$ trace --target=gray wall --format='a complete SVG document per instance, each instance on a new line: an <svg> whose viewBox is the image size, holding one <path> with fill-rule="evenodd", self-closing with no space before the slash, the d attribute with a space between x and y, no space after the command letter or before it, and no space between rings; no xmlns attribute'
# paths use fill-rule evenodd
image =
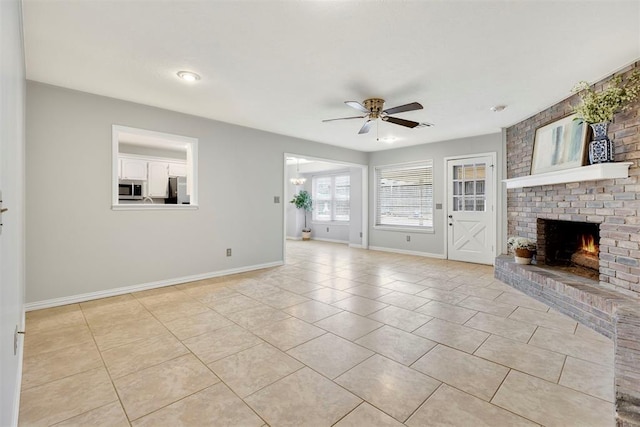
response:
<svg viewBox="0 0 640 427"><path fill-rule="evenodd" d="M24 160L24 137L25 75L21 18L21 2L17 0L1 0L0 5L0 188L2 192L3 207L9 210L2 215L3 226L0 241L0 344L0 426L17 425L17 405L20 392L20 370L22 355L22 339L19 339L18 353L14 354L13 342L15 329L24 330Z"/></svg>
<svg viewBox="0 0 640 427"><path fill-rule="evenodd" d="M369 207L370 229L369 246L409 251L422 252L427 254L444 255L445 249L446 230L443 230L444 216L446 205L446 173L444 162L445 157L460 156L481 153L496 152L498 163L503 157L503 141L500 133L440 142L370 153L369 162ZM374 229L375 220L374 197L374 170L376 166L418 161L433 159L434 193L434 233L420 233L401 231L391 231ZM497 170L498 191L496 197L496 209L499 214L502 210L501 185L502 169ZM503 241L501 234L502 226L496 225L497 242ZM435 203L443 203L443 210L435 210ZM411 242L406 241L406 235L411 235ZM498 222L502 218L498 214Z"/></svg>
<svg viewBox="0 0 640 427"><path fill-rule="evenodd" d="M362 168L350 168L350 183L351 187L350 200L350 214L349 237L348 239L350 244L356 246L360 246L362 242L361 232L364 232L362 225L363 203L362 196L363 174Z"/></svg>
<svg viewBox="0 0 640 427"><path fill-rule="evenodd" d="M303 152L311 156L362 164L367 164L368 154L223 123L110 98L29 82L27 86L27 232L26 301L33 302L194 275L281 261L283 252L283 205L289 202L283 196L283 152ZM116 124L199 138L199 210L114 211L110 209L111 175L111 127ZM225 257L225 248L233 248L233 257ZM273 196L280 196L282 204L274 204Z"/></svg>

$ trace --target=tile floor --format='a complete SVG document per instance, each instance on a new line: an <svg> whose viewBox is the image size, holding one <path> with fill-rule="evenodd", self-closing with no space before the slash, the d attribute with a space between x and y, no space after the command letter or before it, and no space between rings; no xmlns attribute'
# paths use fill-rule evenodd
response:
<svg viewBox="0 0 640 427"><path fill-rule="evenodd" d="M492 267L348 248L343 245L315 242L287 242L287 266L179 285L28 313L20 417L20 426L315 426L606 426L614 424L612 342L493 278Z"/></svg>

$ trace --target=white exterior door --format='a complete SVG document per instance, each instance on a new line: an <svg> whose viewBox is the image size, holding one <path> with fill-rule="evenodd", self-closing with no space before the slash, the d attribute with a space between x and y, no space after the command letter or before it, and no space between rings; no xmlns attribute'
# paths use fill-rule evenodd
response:
<svg viewBox="0 0 640 427"><path fill-rule="evenodd" d="M495 230L496 226L495 201L495 178L494 155L453 159L447 161L447 209L448 259L469 262L487 264L493 264L495 256Z"/></svg>

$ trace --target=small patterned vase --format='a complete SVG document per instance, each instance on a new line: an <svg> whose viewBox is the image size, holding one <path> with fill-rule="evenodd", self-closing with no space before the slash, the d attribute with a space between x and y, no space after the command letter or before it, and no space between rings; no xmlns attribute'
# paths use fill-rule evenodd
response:
<svg viewBox="0 0 640 427"><path fill-rule="evenodd" d="M589 145L589 156L590 164L594 164L612 162L614 161L614 147L613 142L607 136L608 122L590 124L593 131L593 139Z"/></svg>

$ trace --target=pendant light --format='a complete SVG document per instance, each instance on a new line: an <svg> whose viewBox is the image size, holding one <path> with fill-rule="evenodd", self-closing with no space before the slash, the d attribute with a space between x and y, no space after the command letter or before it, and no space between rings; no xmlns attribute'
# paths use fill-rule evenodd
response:
<svg viewBox="0 0 640 427"><path fill-rule="evenodd" d="M297 161L296 177L290 179L291 184L298 186L302 185L306 182L306 178L302 177L300 177L299 170L299 159L296 159Z"/></svg>

